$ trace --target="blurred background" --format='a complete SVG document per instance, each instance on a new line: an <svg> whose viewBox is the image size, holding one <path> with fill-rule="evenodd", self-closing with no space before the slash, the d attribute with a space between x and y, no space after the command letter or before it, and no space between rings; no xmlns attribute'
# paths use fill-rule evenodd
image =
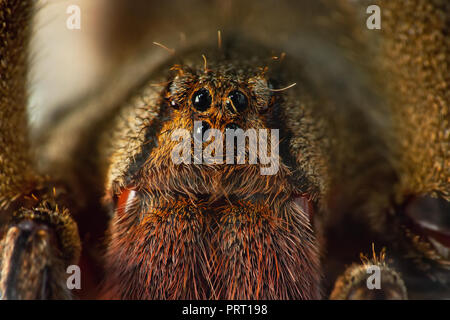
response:
<svg viewBox="0 0 450 320"><path fill-rule="evenodd" d="M339 1L339 11L329 7L334 5L329 1L278 1L274 0L254 1L242 1L224 0L220 1L190 0L156 1L146 0L37 0L38 13L35 20L31 59L32 69L29 82L31 91L30 108L30 115L33 126L40 126L56 108L62 108L73 100L96 90L100 83L137 55L145 53L150 61L153 55L161 53L161 49L151 45L154 40L172 48L180 48L195 41L203 36L212 39L217 36L217 30L232 26L240 26L240 30L267 42L281 44L292 51L299 51L311 52L311 56L318 57L333 53L333 48L314 50L314 43L320 37L311 37L312 33L319 33L331 43L342 45L363 38L361 34L365 28L352 29L356 25L365 26L365 14L363 10L354 12L349 16L342 11L353 11L352 0ZM71 14L66 11L72 5L79 6L81 15L81 29L68 30L66 23ZM332 20L342 25L340 31L333 27ZM227 37L225 29L222 36ZM330 62L334 59L323 59ZM366 0L359 0L363 4Z"/></svg>

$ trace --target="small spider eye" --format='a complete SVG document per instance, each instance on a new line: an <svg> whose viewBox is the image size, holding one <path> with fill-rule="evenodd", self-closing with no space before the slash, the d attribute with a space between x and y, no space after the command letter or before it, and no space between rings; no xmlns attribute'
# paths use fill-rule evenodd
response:
<svg viewBox="0 0 450 320"><path fill-rule="evenodd" d="M178 105L175 101L171 100L173 101L169 101L171 102L169 103L171 107L175 109L179 109Z"/></svg>
<svg viewBox="0 0 450 320"><path fill-rule="evenodd" d="M245 110L248 104L247 98L242 92L238 90L235 90L231 92L230 93L227 100L227 108L231 111L235 113L241 112Z"/></svg>
<svg viewBox="0 0 450 320"><path fill-rule="evenodd" d="M207 140L208 137L204 137L205 132L211 128L209 124L207 122L203 121L201 121L200 125L195 126L194 129L194 139L196 139L198 141L203 141L203 139Z"/></svg>
<svg viewBox="0 0 450 320"><path fill-rule="evenodd" d="M192 103L195 109L196 109L201 112L203 112L207 110L211 105L212 99L210 94L208 90L203 88L195 92L192 98Z"/></svg>

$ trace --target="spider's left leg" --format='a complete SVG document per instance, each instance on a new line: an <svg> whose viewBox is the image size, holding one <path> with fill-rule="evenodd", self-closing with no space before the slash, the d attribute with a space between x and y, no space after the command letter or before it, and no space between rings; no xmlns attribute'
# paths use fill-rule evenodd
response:
<svg viewBox="0 0 450 320"><path fill-rule="evenodd" d="M59 298L69 297L65 276L65 266L78 260L80 248L77 226L62 202L63 190L35 172L29 148L26 111L27 97L28 46L31 29L31 23L34 9L33 0L0 0L0 223L3 227L0 235L2 239L0 245L0 297L4 299L26 299Z"/></svg>

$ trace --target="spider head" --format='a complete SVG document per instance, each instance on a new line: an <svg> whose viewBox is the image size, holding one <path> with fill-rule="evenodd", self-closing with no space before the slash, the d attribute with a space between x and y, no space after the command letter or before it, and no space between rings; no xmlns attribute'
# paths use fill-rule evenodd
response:
<svg viewBox="0 0 450 320"><path fill-rule="evenodd" d="M220 56L214 60L202 60L200 55L196 55L197 61L192 56L192 62L172 65L162 88L152 103L144 106L144 112L150 113L152 107L159 115L148 125L140 124L138 142L130 148L131 142L125 146L125 150L118 150L131 164L117 181L119 191L131 184L138 189L144 189L151 193L182 194L193 199L208 196L215 199L229 195L240 197L244 196L277 194L280 187L288 193L295 191L286 177L292 174L285 161L289 156L288 137L280 118L280 111L283 100L283 93L272 88L273 81L268 74L268 68L260 67L253 61L232 61ZM131 121L128 114L127 121Z"/></svg>

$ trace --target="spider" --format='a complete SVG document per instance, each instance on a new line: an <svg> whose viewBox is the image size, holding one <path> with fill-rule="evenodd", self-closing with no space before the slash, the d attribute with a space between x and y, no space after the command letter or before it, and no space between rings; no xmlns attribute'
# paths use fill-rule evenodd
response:
<svg viewBox="0 0 450 320"><path fill-rule="evenodd" d="M70 299L75 297L110 299L370 299L448 298L450 293L449 152L449 45L450 5L441 0L380 1L382 30L368 30L365 24L367 3L346 1L254 2L174 2L160 7L149 1L107 3L117 9L109 32L111 56L122 43L139 52L134 59L115 58L114 76L103 81L93 93L76 99L57 111L36 134L30 134L27 118L29 58L28 53L35 0L0 0L0 224L0 296L4 299ZM279 132L276 144L252 143L248 136L242 164L232 154L230 162L206 163L194 155L197 142L203 153L219 139L209 139L212 132ZM161 35L168 24L157 19L167 13L185 29L189 39L175 50L159 41L150 49L136 44L148 42L144 34ZM180 141L173 138L178 129L193 133L193 139L184 144L194 161L174 163L173 154ZM250 163L252 154L260 154L264 147L278 168L270 174L261 174L264 162ZM77 265L81 269L82 289L72 291L67 284L68 266ZM153 18L129 28L133 41L115 28L120 22L147 15ZM374 291L367 287L368 270L375 265L381 273L381 287ZM372 257L360 253L372 248ZM238 143L226 151L237 151Z"/></svg>

